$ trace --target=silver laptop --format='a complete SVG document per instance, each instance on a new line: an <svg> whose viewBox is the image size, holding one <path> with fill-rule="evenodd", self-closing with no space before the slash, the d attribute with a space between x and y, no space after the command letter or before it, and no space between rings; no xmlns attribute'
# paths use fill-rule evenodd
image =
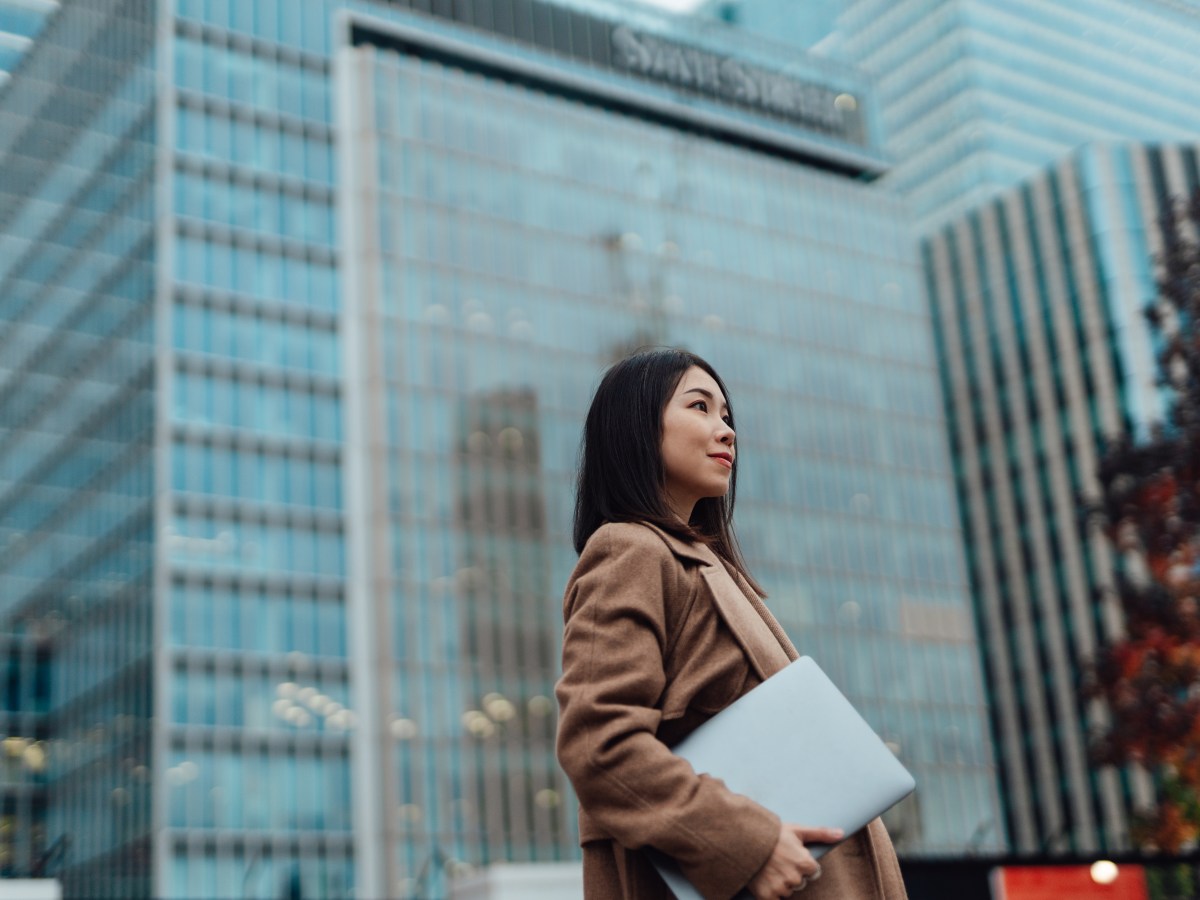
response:
<svg viewBox="0 0 1200 900"><path fill-rule="evenodd" d="M722 779L730 790L747 796L779 815L783 821L802 825L841 828L848 837L916 789L913 777L811 658L801 657L713 717L673 748L673 752L689 761L695 770ZM651 859L678 900L702 900L701 894L686 880L670 857L651 849ZM832 848L828 845L810 845L815 858ZM748 891L741 891L736 900L752 897Z"/></svg>

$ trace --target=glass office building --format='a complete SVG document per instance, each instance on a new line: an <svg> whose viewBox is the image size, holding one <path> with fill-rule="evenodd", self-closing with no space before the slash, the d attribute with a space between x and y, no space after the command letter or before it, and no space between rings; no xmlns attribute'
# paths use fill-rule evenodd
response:
<svg viewBox="0 0 1200 900"><path fill-rule="evenodd" d="M148 893L142 865L149 830L152 654L154 355L152 302L155 279L154 203L156 154L152 24L147 3L84 4L53 17L0 95L0 502L0 623L19 659L45 655L47 686L19 686L13 699L23 713L37 712L40 721L6 734L13 749L29 739L44 801L44 821L15 821L15 831L35 845L17 850L16 863L33 871L50 848L77 873L76 891L104 871L110 895Z"/></svg>
<svg viewBox="0 0 1200 900"><path fill-rule="evenodd" d="M695 13L734 25L741 29L779 43L787 44L805 51L823 52L822 42L836 30L838 18L854 0L808 0L798 3L793 0L701 0L695 9Z"/></svg>
<svg viewBox="0 0 1200 900"><path fill-rule="evenodd" d="M1194 48L1200 40L1200 6L1176 0L1083 0L1071 3L1047 3L1040 0L856 0L839 19L836 33L822 45L822 52L864 67L877 76L888 153L896 164L883 183L911 200L925 234L1056 162L1085 142L1112 140L1187 142L1200 132L1200 111L1194 101L1194 86L1200 74Z"/></svg>
<svg viewBox="0 0 1200 900"><path fill-rule="evenodd" d="M896 165L877 184L909 199L924 241L925 274L939 336L939 348L971 574L1001 768L1006 820L1014 849L1026 853L1118 850L1128 846L1128 809L1147 798L1148 786L1138 774L1089 771L1087 731L1103 724L1103 710L1081 703L1076 686L1096 645L1119 630L1118 611L1093 601L1093 591L1107 583L1111 566L1103 542L1079 535L1077 493L1092 489L1100 442L1124 425L1139 434L1162 413L1150 342L1138 309L1155 291L1151 260L1163 198L1195 189L1195 155L1167 144L1119 146L1105 140L1194 141L1200 125L1191 97L1197 71L1191 48L1200 33L1200 6L1179 2L992 3L982 0L853 0L819 51L862 64L878 78L886 146ZM738 24L781 23L777 0L746 0Z"/></svg>
<svg viewBox="0 0 1200 900"><path fill-rule="evenodd" d="M1086 852L1129 848L1128 811L1151 798L1145 774L1092 769L1086 756L1089 732L1105 723L1105 709L1078 696L1079 677L1101 642L1120 634L1121 614L1110 592L1114 560L1104 537L1081 532L1079 497L1097 496L1096 467L1105 440L1122 430L1144 435L1147 424L1162 418L1163 406L1142 308L1156 293L1153 258L1161 249L1158 221L1170 198L1192 193L1200 184L1196 146L1098 145L1087 148L939 231L924 244L972 580L986 664L1006 818L1015 849L1026 852Z"/></svg>
<svg viewBox="0 0 1200 900"><path fill-rule="evenodd" d="M574 801L552 758L562 587L575 559L569 541L573 470L583 411L605 365L642 343L682 344L713 360L738 403L743 457L740 530L749 561L799 647L818 658L916 775L921 789L891 820L899 848L914 855L999 850L1004 842L919 256L899 202L864 184L883 171L867 82L842 65L777 51L719 28L598 2L383 3L72 0L49 24L0 101L0 625L44 659L44 838L70 896L443 896L454 872L496 862L577 859Z"/></svg>
<svg viewBox="0 0 1200 900"><path fill-rule="evenodd" d="M51 15L55 13L59 6L58 0L0 0L0 88L6 83L24 55Z"/></svg>

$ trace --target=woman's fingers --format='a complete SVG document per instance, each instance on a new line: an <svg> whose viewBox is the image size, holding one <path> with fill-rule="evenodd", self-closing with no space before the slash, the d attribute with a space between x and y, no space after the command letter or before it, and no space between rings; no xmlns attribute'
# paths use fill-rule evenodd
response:
<svg viewBox="0 0 1200 900"><path fill-rule="evenodd" d="M832 844L844 838L844 832L841 828L818 827L791 825L792 830L800 840L806 844L813 843Z"/></svg>
<svg viewBox="0 0 1200 900"><path fill-rule="evenodd" d="M813 873L819 871L819 866L805 845L801 834L808 832L824 832L828 829L806 829L782 823L777 843L771 855L747 886L755 900L778 900L802 889L808 882Z"/></svg>
<svg viewBox="0 0 1200 900"><path fill-rule="evenodd" d="M832 844L844 838L843 829L782 824L777 844L771 856L747 886L755 900L776 900L802 891L812 882L820 877L821 867L808 849L807 844Z"/></svg>

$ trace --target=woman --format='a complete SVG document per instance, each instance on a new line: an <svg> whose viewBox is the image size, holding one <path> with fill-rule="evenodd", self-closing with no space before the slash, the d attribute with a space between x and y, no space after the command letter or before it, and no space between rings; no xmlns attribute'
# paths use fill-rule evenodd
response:
<svg viewBox="0 0 1200 900"><path fill-rule="evenodd" d="M724 384L709 364L685 350L656 349L640 352L614 365L602 380L586 419L575 514L575 546L581 556L566 588L563 675L556 690L560 708L557 754L581 801L580 825L586 900L656 900L672 896L641 849L652 847L671 855L708 900L726 900L745 888L757 900L774 900L802 890L812 899L902 898L906 895L889 837L878 819L815 862L805 844L837 841L842 835L830 829L787 822L708 775L699 774L668 749L706 720L797 657L796 651L761 599L765 595L748 573L732 530L736 460L734 421Z"/></svg>

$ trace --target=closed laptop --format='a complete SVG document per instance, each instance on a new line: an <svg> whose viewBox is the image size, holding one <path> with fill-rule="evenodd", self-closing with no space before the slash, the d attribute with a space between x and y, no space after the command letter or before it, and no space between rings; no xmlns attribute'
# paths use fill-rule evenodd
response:
<svg viewBox="0 0 1200 900"><path fill-rule="evenodd" d="M673 748L673 752L689 761L696 771L721 779L731 791L750 797L788 822L807 826L841 828L849 836L915 790L914 778L810 657L801 657L713 717ZM672 859L654 850L649 855L678 900L701 900L701 894L687 882ZM826 845L810 845L814 858L831 849ZM752 896L744 890L737 900Z"/></svg>

